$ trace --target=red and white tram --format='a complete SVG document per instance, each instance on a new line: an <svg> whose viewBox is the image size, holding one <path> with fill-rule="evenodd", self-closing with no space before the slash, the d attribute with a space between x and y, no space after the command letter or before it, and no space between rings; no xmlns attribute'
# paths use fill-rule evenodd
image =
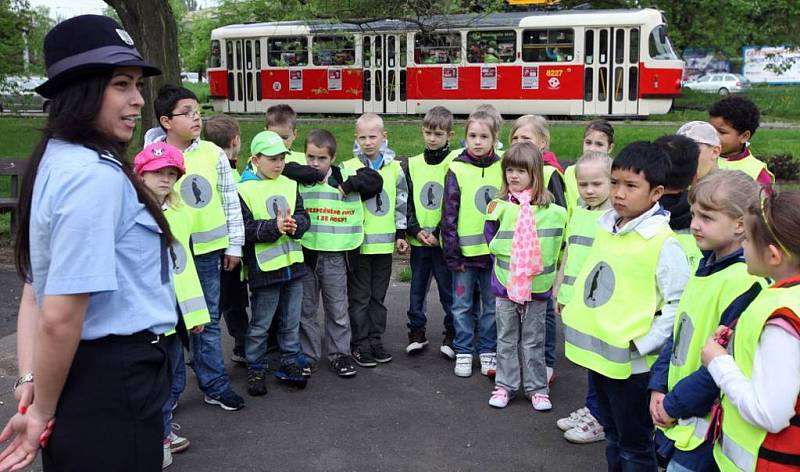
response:
<svg viewBox="0 0 800 472"><path fill-rule="evenodd" d="M425 31L413 22L388 20L358 25L315 21L297 21L231 25L213 30L211 66L207 73L215 110L238 113L261 113L274 103L287 103L300 113L359 113L418 114L440 104L459 114L469 113L479 104L490 102L504 114L643 116L668 112L674 97L680 94L680 82L684 63L676 55L666 35L666 24L660 12L653 9L589 11L585 10L440 16L424 19Z"/></svg>

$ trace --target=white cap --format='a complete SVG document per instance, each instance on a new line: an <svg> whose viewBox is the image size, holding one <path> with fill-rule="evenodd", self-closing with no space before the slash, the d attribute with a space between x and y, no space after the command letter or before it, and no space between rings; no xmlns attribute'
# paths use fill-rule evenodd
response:
<svg viewBox="0 0 800 472"><path fill-rule="evenodd" d="M678 135L686 136L696 142L713 146L721 146L719 135L715 128L707 122L703 121L692 121L681 126L677 132Z"/></svg>

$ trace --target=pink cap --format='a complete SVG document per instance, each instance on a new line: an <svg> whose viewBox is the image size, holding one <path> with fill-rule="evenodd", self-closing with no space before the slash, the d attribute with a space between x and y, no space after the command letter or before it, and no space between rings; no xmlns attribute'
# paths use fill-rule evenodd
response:
<svg viewBox="0 0 800 472"><path fill-rule="evenodd" d="M134 169L137 175L141 175L145 172L150 172L157 171L166 167L176 167L179 171L179 176L185 174L184 158L180 150L173 146L164 142L153 143L145 147L141 152L137 154L134 160Z"/></svg>

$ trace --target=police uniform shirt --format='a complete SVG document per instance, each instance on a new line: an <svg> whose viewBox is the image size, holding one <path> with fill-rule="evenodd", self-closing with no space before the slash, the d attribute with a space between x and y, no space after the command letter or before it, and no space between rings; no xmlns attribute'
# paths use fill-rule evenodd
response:
<svg viewBox="0 0 800 472"><path fill-rule="evenodd" d="M39 167L33 191L30 228L30 243L32 282L40 308L44 296L89 293L90 297L82 329L81 340L89 340L111 335L128 335L144 330L161 334L173 328L176 322L175 302L171 272L158 225L138 199L134 188L115 159L79 145L51 139Z"/></svg>

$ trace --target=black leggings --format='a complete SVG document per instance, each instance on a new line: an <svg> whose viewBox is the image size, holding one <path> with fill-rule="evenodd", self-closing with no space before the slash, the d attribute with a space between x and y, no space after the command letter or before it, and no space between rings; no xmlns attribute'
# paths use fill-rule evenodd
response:
<svg viewBox="0 0 800 472"><path fill-rule="evenodd" d="M79 345L57 407L53 432L47 447L42 451L44 471L112 471L119 472L160 471L163 452L162 444L163 428L162 407L169 393L170 381L167 366L167 355L162 341L155 342L156 336L147 331L128 336L110 336L90 341L82 341Z"/></svg>

